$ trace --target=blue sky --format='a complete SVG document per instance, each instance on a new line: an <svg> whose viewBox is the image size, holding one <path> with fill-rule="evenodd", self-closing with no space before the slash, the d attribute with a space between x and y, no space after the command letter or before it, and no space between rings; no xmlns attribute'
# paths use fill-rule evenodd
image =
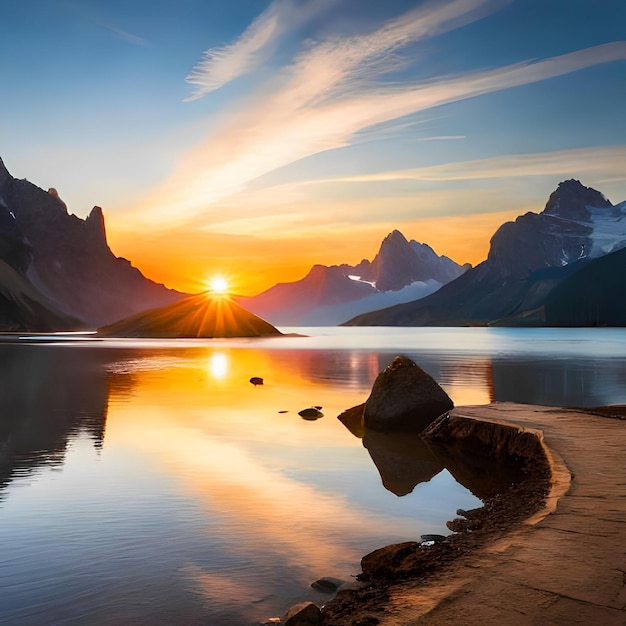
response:
<svg viewBox="0 0 626 626"><path fill-rule="evenodd" d="M295 279L312 263L355 262L374 253L376 244L394 227L461 262L484 259L490 235L498 224L528 210L539 210L560 180L573 177L602 191L614 202L626 199L626 125L623 110L626 99L626 2L619 0L443 0L428 2L352 0L199 1L24 0L3 3L0 27L0 155L11 172L45 188L56 187L72 212L84 217L95 203L104 209L112 247L158 279L185 289L200 275L220 271L245 274L251 264L262 269L263 277L241 279L243 288L254 292L277 278Z"/></svg>

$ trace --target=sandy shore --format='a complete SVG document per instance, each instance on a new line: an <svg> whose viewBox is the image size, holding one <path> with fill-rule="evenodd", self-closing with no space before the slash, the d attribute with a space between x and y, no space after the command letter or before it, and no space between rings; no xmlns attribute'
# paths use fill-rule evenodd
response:
<svg viewBox="0 0 626 626"><path fill-rule="evenodd" d="M451 414L474 420L517 425L526 430L537 431L550 465L550 481L547 492L530 517L522 521L514 520L506 528L497 525L460 542L455 558L443 558L438 565L411 579L373 583L359 590L343 592L324 609L324 623L346 626L411 626L421 624L440 626L455 624L490 626L500 625L589 624L608 626L626 625L626 421L582 411L506 403L496 403L492 405L456 408Z"/></svg>

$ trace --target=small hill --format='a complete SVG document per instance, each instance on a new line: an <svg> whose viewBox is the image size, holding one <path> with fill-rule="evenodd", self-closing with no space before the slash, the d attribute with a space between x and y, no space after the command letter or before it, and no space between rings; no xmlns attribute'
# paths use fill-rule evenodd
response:
<svg viewBox="0 0 626 626"><path fill-rule="evenodd" d="M188 297L178 302L130 316L115 323L99 329L98 334L102 336L115 337L156 338L225 338L282 335L274 326L240 306L227 296L212 296L205 293Z"/></svg>

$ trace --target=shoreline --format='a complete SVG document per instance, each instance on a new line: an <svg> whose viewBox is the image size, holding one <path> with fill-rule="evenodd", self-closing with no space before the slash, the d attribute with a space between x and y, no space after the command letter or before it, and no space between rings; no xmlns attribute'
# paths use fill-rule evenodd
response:
<svg viewBox="0 0 626 626"><path fill-rule="evenodd" d="M585 570L589 581L583 587L586 593L593 595L597 582L589 568L572 567L571 559L581 560L590 550L587 535L585 544L574 548L567 542L569 531L553 533L549 530L560 520L564 525L593 523L593 517L580 520L580 515L565 516L563 503L583 480L576 466L601 465L607 460L601 449L588 451L594 456L592 461L576 447L598 430L602 446L609 443L618 459L626 449L626 435L622 407L598 407L591 409L571 409L509 403L494 403L489 405L454 408L450 413L459 424L480 424L478 429L487 431L502 427L532 436L542 451L548 468L547 483L532 479L524 487L511 490L505 496L486 500L478 527L472 520L455 520L457 532L430 548L422 549L417 559L409 557L418 552L414 546L386 546L380 556L400 564L398 573L371 579L360 587L343 590L321 608L324 626L406 626L416 624L481 623L488 624L581 623L625 624L626 618L626 562L622 546L626 544L626 525L618 518L614 522L619 532L607 536L606 556L622 551L622 569L611 568L601 559L593 565L612 583L604 603L592 604L574 589L570 595L550 591L550 581L558 580L560 586L576 585ZM626 503L626 486L618 486L618 493L613 497L596 492L590 497L604 501L618 510ZM549 548L550 558L539 556L534 545L547 530L550 535ZM493 590L512 584L512 597L500 595ZM523 559L511 558L510 553L527 553ZM579 431L580 440L572 440L570 430ZM553 621L545 612L553 603ZM539 594L541 603L529 597ZM517 578L523 579L523 583L511 583ZM579 615L585 615L584 621L577 621ZM614 497L625 498L614 503Z"/></svg>

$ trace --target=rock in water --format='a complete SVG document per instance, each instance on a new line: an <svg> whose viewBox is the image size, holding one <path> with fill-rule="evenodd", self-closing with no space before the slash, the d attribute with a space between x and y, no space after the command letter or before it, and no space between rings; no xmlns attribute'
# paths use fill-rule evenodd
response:
<svg viewBox="0 0 626 626"><path fill-rule="evenodd" d="M251 377L249 380L249 382L255 386L264 384L264 382L263 378L259 377Z"/></svg>
<svg viewBox="0 0 626 626"><path fill-rule="evenodd" d="M397 356L389 366L378 375L364 409L364 427L383 432L411 431L420 432L438 417L453 408L453 402L433 378L410 359L404 356Z"/></svg>
<svg viewBox="0 0 626 626"><path fill-rule="evenodd" d="M322 623L322 616L319 608L312 602L303 602L303 603L293 606L286 614L283 618L284 626L313 626L313 625Z"/></svg>
<svg viewBox="0 0 626 626"><path fill-rule="evenodd" d="M319 409L312 407L301 410L298 414L304 419L309 420L315 420L323 417L323 413Z"/></svg>

